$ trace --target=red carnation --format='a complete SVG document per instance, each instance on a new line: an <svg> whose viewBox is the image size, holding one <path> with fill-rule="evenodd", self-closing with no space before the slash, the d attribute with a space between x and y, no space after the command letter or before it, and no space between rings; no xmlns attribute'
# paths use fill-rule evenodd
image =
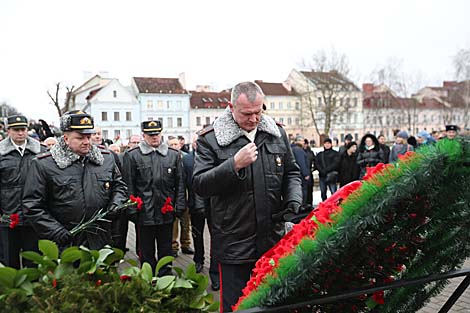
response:
<svg viewBox="0 0 470 313"><path fill-rule="evenodd" d="M134 197L132 194L130 197L130 201L135 203L136 204L138 205L136 207L137 211L141 211L143 203L142 199L139 197Z"/></svg>
<svg viewBox="0 0 470 313"><path fill-rule="evenodd" d="M95 284L97 286L101 286L102 282L102 280L97 280Z"/></svg>
<svg viewBox="0 0 470 313"><path fill-rule="evenodd" d="M19 215L16 213L14 213L10 215L10 222L9 227L10 229L14 229L19 223Z"/></svg>
<svg viewBox="0 0 470 313"><path fill-rule="evenodd" d="M375 292L372 296L372 299L378 304L383 304L385 303L384 298L384 291L379 291Z"/></svg>
<svg viewBox="0 0 470 313"><path fill-rule="evenodd" d="M55 278L52 280L52 284L53 288L56 288L57 284L57 280Z"/></svg>
<svg viewBox="0 0 470 313"><path fill-rule="evenodd" d="M122 282L129 281L131 280L131 277L126 275L122 275L121 274L120 279Z"/></svg>
<svg viewBox="0 0 470 313"><path fill-rule="evenodd" d="M172 201L171 197L167 197L163 206L161 209L161 212L164 214L174 211L174 209L172 205L171 206L171 201Z"/></svg>

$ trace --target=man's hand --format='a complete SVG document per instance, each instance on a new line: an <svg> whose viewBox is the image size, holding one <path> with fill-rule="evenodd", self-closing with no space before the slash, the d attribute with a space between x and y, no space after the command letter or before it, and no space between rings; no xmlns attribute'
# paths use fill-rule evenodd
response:
<svg viewBox="0 0 470 313"><path fill-rule="evenodd" d="M258 154L257 148L255 144L253 143L249 143L242 148L236 153L234 157L235 169L237 172L243 168L244 168L255 162L257 158Z"/></svg>

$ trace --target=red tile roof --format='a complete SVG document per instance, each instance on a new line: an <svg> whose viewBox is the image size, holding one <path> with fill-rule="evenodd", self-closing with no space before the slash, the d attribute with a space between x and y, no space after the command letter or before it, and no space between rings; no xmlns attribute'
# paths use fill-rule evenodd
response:
<svg viewBox="0 0 470 313"><path fill-rule="evenodd" d="M231 93L225 90L220 92L203 92L191 91L190 105L192 109L199 108L225 108L228 104L230 100Z"/></svg>
<svg viewBox="0 0 470 313"><path fill-rule="evenodd" d="M170 94L168 93L177 94L184 94L188 92L184 89L177 78L162 78L140 77L133 77L133 78L138 89L139 93L161 93Z"/></svg>
<svg viewBox="0 0 470 313"><path fill-rule="evenodd" d="M327 72L305 71L301 71L302 74L309 79L315 84L330 84L346 86L351 87L356 91L360 90L356 85L347 78L338 72L333 70L334 71Z"/></svg>
<svg viewBox="0 0 470 313"><path fill-rule="evenodd" d="M290 91L281 83L276 83L264 82L261 80L255 80L255 82L259 85L263 92L266 96L294 96L295 92L291 89Z"/></svg>

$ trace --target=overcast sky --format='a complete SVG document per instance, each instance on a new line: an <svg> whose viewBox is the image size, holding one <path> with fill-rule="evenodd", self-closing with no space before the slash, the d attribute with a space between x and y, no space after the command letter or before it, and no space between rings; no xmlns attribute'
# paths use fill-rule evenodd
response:
<svg viewBox="0 0 470 313"><path fill-rule="evenodd" d="M461 0L433 1L428 0L358 1L257 1L253 0L181 1L58 0L0 0L0 101L5 100L31 118L56 119L56 113L46 94L47 89L53 90L56 82L78 86L84 81L84 71L95 73L105 71L127 85L131 76L176 77L184 71L190 88L198 84L210 84L219 89L228 87L242 80L260 79L276 83L285 80L291 69L297 67L301 58L307 58L320 49L329 51L332 47L348 56L354 80L360 85L367 80L372 70L390 58L402 59L405 71L423 73L427 84L437 84L453 78L451 58L459 49L470 48L470 1Z"/></svg>

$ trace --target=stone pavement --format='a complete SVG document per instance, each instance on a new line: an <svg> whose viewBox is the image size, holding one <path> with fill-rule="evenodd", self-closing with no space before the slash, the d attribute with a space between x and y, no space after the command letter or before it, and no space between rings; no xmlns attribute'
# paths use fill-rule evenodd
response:
<svg viewBox="0 0 470 313"><path fill-rule="evenodd" d="M439 310L464 278L455 278L450 280L450 284L441 292L441 294L435 297L422 309L417 312L420 313L437 313ZM470 286L455 304L449 312L454 313L470 313ZM130 250L126 255L126 257L138 260L135 250L135 237L134 224L129 222L129 231L127 241L127 246ZM209 271L209 266L210 236L206 225L204 234L205 248L205 262L203 272L204 274L208 275ZM175 261L173 264L184 269L192 262L192 255L181 254L181 250ZM313 200L314 204L318 204L321 201L320 192L315 190ZM211 291L210 282L207 291L213 294L215 298L218 302L219 296L218 292ZM470 259L468 259L463 266L465 268L470 268Z"/></svg>

